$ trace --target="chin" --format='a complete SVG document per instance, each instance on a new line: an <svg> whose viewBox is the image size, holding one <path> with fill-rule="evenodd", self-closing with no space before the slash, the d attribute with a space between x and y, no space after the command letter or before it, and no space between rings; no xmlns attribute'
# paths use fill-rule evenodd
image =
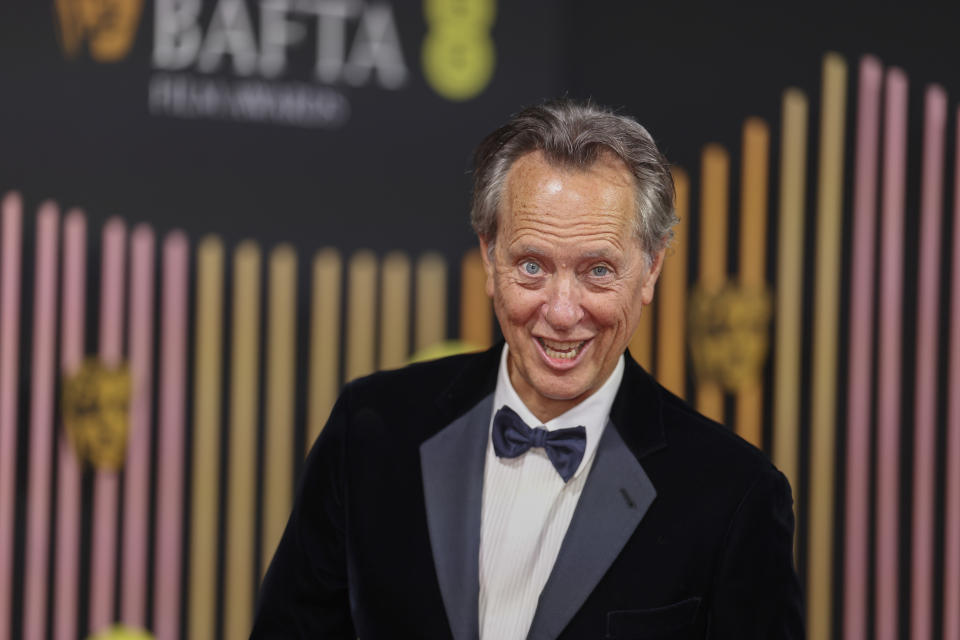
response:
<svg viewBox="0 0 960 640"><path fill-rule="evenodd" d="M555 381L543 381L542 383L533 385L534 389L543 397L556 401L571 401L581 397L588 393L589 389L584 384L570 384L558 383Z"/></svg>

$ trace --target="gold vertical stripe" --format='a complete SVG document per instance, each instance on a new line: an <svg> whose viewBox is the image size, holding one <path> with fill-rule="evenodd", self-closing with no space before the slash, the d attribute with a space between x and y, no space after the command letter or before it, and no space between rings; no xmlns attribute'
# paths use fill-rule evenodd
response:
<svg viewBox="0 0 960 640"><path fill-rule="evenodd" d="M847 71L845 60L832 52L824 57L820 130L817 205L817 230L811 397L810 513L807 584L808 638L825 638L830 636L832 611L833 523L836 398L840 275L841 271L842 200Z"/></svg>
<svg viewBox="0 0 960 640"><path fill-rule="evenodd" d="M417 351L439 344L446 339L446 267L442 257L437 253L431 252L422 255L417 263L415 344Z"/></svg>
<svg viewBox="0 0 960 640"><path fill-rule="evenodd" d="M363 249L352 256L348 267L347 316L347 344L345 377L348 381L373 372L375 367L374 355L375 339L376 272L377 268L376 259L373 253Z"/></svg>
<svg viewBox="0 0 960 640"><path fill-rule="evenodd" d="M194 640L205 640L214 637L216 621L217 537L217 517L220 500L219 475L220 461L224 254L223 244L217 236L206 236L197 247L197 261L194 407L190 560L189 564L188 637Z"/></svg>
<svg viewBox="0 0 960 640"><path fill-rule="evenodd" d="M339 387L341 284L342 267L339 253L330 247L316 253L313 261L312 304L311 314L308 412L308 424L305 447L307 452L322 429L335 402Z"/></svg>
<svg viewBox="0 0 960 640"><path fill-rule="evenodd" d="M396 368L405 365L410 355L409 347L411 270L409 258L401 252L392 252L384 258L382 270L380 340L380 369Z"/></svg>
<svg viewBox="0 0 960 640"><path fill-rule="evenodd" d="M292 473L294 446L294 413L296 333L296 304L297 254L290 245L280 245L271 252L269 267L268 339L266 357L266 414L264 444L265 455L264 492L261 546L261 576L266 570L281 536L292 505L293 481Z"/></svg>
<svg viewBox="0 0 960 640"><path fill-rule="evenodd" d="M793 490L795 514L799 498L799 430L801 371L803 261L804 216L805 206L808 103L805 93L792 88L783 93L781 143L777 282L775 293L776 307L775 356L774 367L772 456L775 464L787 477Z"/></svg>
<svg viewBox="0 0 960 640"><path fill-rule="evenodd" d="M493 330L491 301L486 294L486 276L483 266L479 248L473 248L464 255L461 264L461 275L460 338L465 342L479 348L488 348L492 342L492 334Z"/></svg>
<svg viewBox="0 0 960 640"><path fill-rule="evenodd" d="M687 266L688 254L686 233L689 211L689 177L681 168L674 167L673 172L676 194L676 214L681 220L674 228L674 238L666 257L660 281L657 305L658 321L657 354L657 375L661 384L680 397L685 397L686 355L684 338L686 327Z"/></svg>
<svg viewBox="0 0 960 640"><path fill-rule="evenodd" d="M748 118L743 127L741 188L740 245L739 253L740 283L744 289L759 294L766 291L766 251L769 144L769 131L766 122L758 118ZM763 390L760 371L757 377L747 381L737 394L735 425L738 434L759 448L762 444L762 408Z"/></svg>
<svg viewBox="0 0 960 640"><path fill-rule="evenodd" d="M726 283L727 259L729 156L726 150L718 144L709 144L703 149L702 158L701 211L700 230L700 283L709 293L715 293L721 290Z"/></svg>
<svg viewBox="0 0 960 640"><path fill-rule="evenodd" d="M762 437L763 388L761 379L757 379L744 382L742 387L737 391L734 423L737 434L758 448L763 446Z"/></svg>
<svg viewBox="0 0 960 640"><path fill-rule="evenodd" d="M636 330L629 343L629 350L636 361L645 369L650 373L653 369L653 327L654 309L651 304L641 310L641 316Z"/></svg>
<svg viewBox="0 0 960 640"><path fill-rule="evenodd" d="M718 144L708 144L702 154L700 241L700 286L705 293L711 294L720 292L726 283L727 260L729 156L725 149ZM724 399L722 387L715 381L698 381L696 395L697 410L716 421L724 421Z"/></svg>
<svg viewBox="0 0 960 640"><path fill-rule="evenodd" d="M230 386L229 460L226 543L224 638L245 638L250 634L254 589L253 581L254 539L256 492L256 431L258 407L258 359L260 296L260 249L255 243L248 241L236 247L233 264L233 305Z"/></svg>
<svg viewBox="0 0 960 640"><path fill-rule="evenodd" d="M742 150L743 158L741 182L740 255L740 283L746 287L756 288L765 286L767 217L769 142L769 130L766 122L758 118L750 118L744 123Z"/></svg>

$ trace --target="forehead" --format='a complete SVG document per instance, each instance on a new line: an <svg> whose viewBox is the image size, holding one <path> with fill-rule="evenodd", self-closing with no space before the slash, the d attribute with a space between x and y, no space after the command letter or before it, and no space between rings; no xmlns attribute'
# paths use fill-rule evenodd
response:
<svg viewBox="0 0 960 640"><path fill-rule="evenodd" d="M507 176L501 207L501 233L506 234L508 241L532 234L558 241L569 240L584 242L604 239L622 244L633 232L636 206L634 180L624 163L611 153L601 155L591 166L585 168L560 166L547 160L540 151L524 155L515 161Z"/></svg>

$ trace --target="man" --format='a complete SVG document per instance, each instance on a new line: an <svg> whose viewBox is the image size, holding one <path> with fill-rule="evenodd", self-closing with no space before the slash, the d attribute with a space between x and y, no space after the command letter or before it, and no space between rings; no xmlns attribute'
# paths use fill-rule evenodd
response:
<svg viewBox="0 0 960 640"><path fill-rule="evenodd" d="M477 152L472 220L480 242L490 296L506 342L482 354L459 356L367 377L347 385L311 453L291 518L263 585L253 637L364 638L799 638L802 634L800 595L792 560L793 523L789 485L764 455L663 389L624 352L645 306L651 302L675 219L670 171L646 130L634 121L589 104L559 101L524 110L483 142Z"/></svg>

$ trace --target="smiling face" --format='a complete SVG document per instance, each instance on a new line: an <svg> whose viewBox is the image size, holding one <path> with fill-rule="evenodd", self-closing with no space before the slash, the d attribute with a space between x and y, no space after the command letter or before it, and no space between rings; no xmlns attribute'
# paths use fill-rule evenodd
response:
<svg viewBox="0 0 960 640"><path fill-rule="evenodd" d="M632 176L622 162L613 155L604 155L586 170L552 166L538 150L516 160L507 175L502 194L497 235L491 249L488 239L479 240L487 277L486 291L493 299L496 315L510 348L508 362L511 383L529 409L544 423L574 406L597 390L612 372L638 324L642 306L651 302L662 262L663 250L647 261L634 230L635 190Z"/></svg>

